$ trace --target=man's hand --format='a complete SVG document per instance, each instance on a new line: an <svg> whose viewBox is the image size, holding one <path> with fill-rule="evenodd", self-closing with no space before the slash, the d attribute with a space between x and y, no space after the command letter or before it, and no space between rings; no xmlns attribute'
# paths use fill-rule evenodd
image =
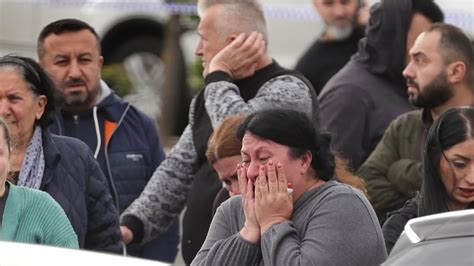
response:
<svg viewBox="0 0 474 266"><path fill-rule="evenodd" d="M261 33L253 32L246 38L245 33L240 34L233 41L214 56L209 65L209 73L216 71L223 71L229 74L233 80L239 80L251 76L255 73L258 60L265 54L265 42Z"/></svg>
<svg viewBox="0 0 474 266"><path fill-rule="evenodd" d="M133 233L128 227L124 226L120 226L120 229L122 237L122 241L126 244L128 244L132 242L133 240Z"/></svg>

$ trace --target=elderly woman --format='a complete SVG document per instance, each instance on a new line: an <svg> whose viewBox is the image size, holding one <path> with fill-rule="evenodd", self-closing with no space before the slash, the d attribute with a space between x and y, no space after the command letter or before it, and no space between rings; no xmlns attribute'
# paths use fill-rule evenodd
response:
<svg viewBox="0 0 474 266"><path fill-rule="evenodd" d="M217 211L204 244L194 260L192 265L378 265L386 259L386 253L381 231L375 213L362 192L347 185L332 180L334 173L334 157L330 151L330 136L316 128L303 113L289 110L267 110L250 115L238 128L237 135L242 141L242 164L238 167L239 185L242 195L234 197L222 204ZM292 183L292 192L288 190L288 183Z"/></svg>
<svg viewBox="0 0 474 266"><path fill-rule="evenodd" d="M451 109L447 111L436 120L430 129L427 137L423 162L424 172L421 194L410 200L400 209L392 213L382 227L387 249L389 253L404 229L405 224L412 218L444 212L474 208L474 108L468 107Z"/></svg>
<svg viewBox="0 0 474 266"><path fill-rule="evenodd" d="M80 248L99 251L120 252L121 248L118 214L107 186L105 178L87 145L75 139L57 136L50 134L47 128L51 116L55 110L53 93L54 88L50 79L34 60L27 58L15 56L0 57L0 116L9 124L12 137L12 147L8 180L14 184L44 191L53 197L64 210L71 223L74 230L77 235Z"/></svg>
<svg viewBox="0 0 474 266"><path fill-rule="evenodd" d="M43 244L63 247L78 248L77 236L74 232L70 223L62 208L46 193L28 188L18 187L7 182L6 179L10 166L9 162L11 149L10 136L9 129L4 120L0 118L0 240L6 240L18 242Z"/></svg>

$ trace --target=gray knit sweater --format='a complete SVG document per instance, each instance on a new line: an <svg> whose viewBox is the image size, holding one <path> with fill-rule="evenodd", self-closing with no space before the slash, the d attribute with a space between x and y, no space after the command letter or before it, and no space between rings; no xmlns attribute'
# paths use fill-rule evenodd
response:
<svg viewBox="0 0 474 266"><path fill-rule="evenodd" d="M122 219L126 216L132 216L138 218L143 224L143 238L142 242L146 242L165 230L174 217L178 216L186 204L186 198L194 179L195 168L198 162L198 158L193 139L192 127L194 122L195 97L190 106L189 123L182 134L178 142L167 157L156 170L142 193L125 211L122 215ZM226 81L212 82L205 87L205 106L214 129L227 117L239 114L248 114L257 110L269 108L289 108L305 112L311 117L313 116L312 100L310 90L302 80L294 76L288 75L281 75L268 80L258 91L255 97L246 102L241 98L239 89L234 83Z"/></svg>
<svg viewBox="0 0 474 266"><path fill-rule="evenodd" d="M241 196L233 197L221 205L213 219L208 235L201 249L191 265L365 265L378 265L386 259L386 252L381 230L374 211L365 197L361 192L347 185L331 181L319 187L302 195L295 203L291 220L276 224L269 228L262 236L260 245L250 243L241 238L239 232L244 225L245 219L241 204Z"/></svg>

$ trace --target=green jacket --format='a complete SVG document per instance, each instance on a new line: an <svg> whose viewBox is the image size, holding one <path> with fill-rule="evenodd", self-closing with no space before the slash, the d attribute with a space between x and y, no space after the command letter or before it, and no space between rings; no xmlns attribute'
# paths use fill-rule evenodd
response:
<svg viewBox="0 0 474 266"><path fill-rule="evenodd" d="M382 139L378 144L376 148L362 166L357 170L357 175L361 177L366 181L369 196L381 224L386 220L387 213L401 208L406 201L414 196L416 191L420 190L422 173L422 157L424 142L430 126L432 124L432 120L428 111L415 110L401 115L391 122Z"/></svg>
<svg viewBox="0 0 474 266"><path fill-rule="evenodd" d="M27 243L36 243L62 247L75 248L79 248L78 244L77 237L66 215L58 203L46 193L41 191L17 186L7 183L9 190L3 215L3 219L0 228L0 240L4 240Z"/></svg>

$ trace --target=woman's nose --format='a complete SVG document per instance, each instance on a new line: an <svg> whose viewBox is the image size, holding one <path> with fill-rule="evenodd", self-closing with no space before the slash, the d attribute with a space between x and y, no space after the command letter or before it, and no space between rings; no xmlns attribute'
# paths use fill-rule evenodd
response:
<svg viewBox="0 0 474 266"><path fill-rule="evenodd" d="M253 181L258 177L260 164L251 162L248 167L247 170L247 178L251 179Z"/></svg>
<svg viewBox="0 0 474 266"><path fill-rule="evenodd" d="M9 109L8 104L5 100L0 100L0 115L1 117L5 117L10 113Z"/></svg>

